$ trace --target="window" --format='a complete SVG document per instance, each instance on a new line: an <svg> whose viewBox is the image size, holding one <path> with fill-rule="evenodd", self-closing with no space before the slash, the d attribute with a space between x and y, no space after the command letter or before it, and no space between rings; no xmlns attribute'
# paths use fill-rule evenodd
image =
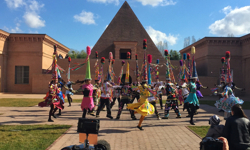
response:
<svg viewBox="0 0 250 150"><path fill-rule="evenodd" d="M131 54L131 49L120 49L120 59L127 59L127 52L130 52Z"/></svg>
<svg viewBox="0 0 250 150"><path fill-rule="evenodd" d="M29 66L15 66L15 84L29 84Z"/></svg>

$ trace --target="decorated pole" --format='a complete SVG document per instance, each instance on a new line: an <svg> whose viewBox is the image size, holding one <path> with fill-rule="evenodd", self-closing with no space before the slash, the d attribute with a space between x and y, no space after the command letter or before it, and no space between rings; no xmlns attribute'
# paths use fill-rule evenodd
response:
<svg viewBox="0 0 250 150"><path fill-rule="evenodd" d="M113 83L114 83L114 79L115 75L114 71L113 66L115 62L115 59L112 59L112 64L111 73L112 77L111 78Z"/></svg>
<svg viewBox="0 0 250 150"><path fill-rule="evenodd" d="M52 68L52 79L55 85L56 84L58 83L58 75L57 68L58 70L57 63L57 45L54 45L53 61Z"/></svg>
<svg viewBox="0 0 250 150"><path fill-rule="evenodd" d="M136 78L137 84L139 82L140 78L139 68L138 63L138 55L137 54L135 55L136 61Z"/></svg>
<svg viewBox="0 0 250 150"><path fill-rule="evenodd" d="M194 73L193 68L194 68L193 65L195 64L194 60L195 62L195 51L196 53L195 48L193 45L191 48L191 53L193 56L192 61L192 65L191 67L192 71L191 69L190 73Z"/></svg>
<svg viewBox="0 0 250 150"><path fill-rule="evenodd" d="M67 76L68 81L70 81L70 67L71 57L68 57L68 61L69 63Z"/></svg>
<svg viewBox="0 0 250 150"><path fill-rule="evenodd" d="M188 64L188 72L187 70L188 79L190 79L191 78L191 74L190 69L191 69L190 60L190 54L188 52L187 56Z"/></svg>
<svg viewBox="0 0 250 150"><path fill-rule="evenodd" d="M224 69L225 63L225 57L222 57L221 60L222 66L220 78L220 82L225 82L225 67Z"/></svg>
<svg viewBox="0 0 250 150"><path fill-rule="evenodd" d="M95 66L94 64L95 72L95 81L100 80L99 77L99 70L98 57L98 53L96 50L95 54L96 58Z"/></svg>
<svg viewBox="0 0 250 150"><path fill-rule="evenodd" d="M121 83L121 81L123 74L123 69L125 62L123 59L122 64L122 65L119 77L118 78L118 85L122 84Z"/></svg>
<svg viewBox="0 0 250 150"><path fill-rule="evenodd" d="M166 61L167 59L166 64L166 80L170 80L170 76L169 65L168 59L169 55L168 57L169 53L168 55L168 50L165 50L164 53Z"/></svg>
<svg viewBox="0 0 250 150"><path fill-rule="evenodd" d="M151 79L152 81L151 76L151 67L152 59L152 55L148 54L147 57L148 55L148 65L149 63L148 68L148 85L151 85Z"/></svg>
<svg viewBox="0 0 250 150"><path fill-rule="evenodd" d="M159 79L159 70L158 72L159 68L159 60L158 58L156 62L157 66L156 64L155 74L155 78L156 80Z"/></svg>
<svg viewBox="0 0 250 150"><path fill-rule="evenodd" d="M108 67L108 76L110 76L112 82L112 60L113 60L113 55L112 52L109 52L109 67ZM109 77L108 78L109 78Z"/></svg>
<svg viewBox="0 0 250 150"><path fill-rule="evenodd" d="M127 59L128 59L127 63L126 74L125 79L125 83L130 83L129 80L129 61L131 56L130 52L127 52Z"/></svg>
<svg viewBox="0 0 250 150"><path fill-rule="evenodd" d="M99 78L100 82L101 83L103 79L103 66L105 62L105 57L102 57L101 60L101 65L100 74Z"/></svg>
<svg viewBox="0 0 250 150"><path fill-rule="evenodd" d="M147 45L147 41L145 38L143 41L144 56L144 58L142 70L142 81L147 82L147 68L146 53Z"/></svg>
<svg viewBox="0 0 250 150"><path fill-rule="evenodd" d="M230 65L230 51L226 51L226 55L227 69L227 83L232 82L231 72Z"/></svg>

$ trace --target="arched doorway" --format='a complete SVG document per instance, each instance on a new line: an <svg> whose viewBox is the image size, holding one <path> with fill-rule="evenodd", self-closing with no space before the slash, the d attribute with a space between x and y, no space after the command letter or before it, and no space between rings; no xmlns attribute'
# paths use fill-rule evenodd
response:
<svg viewBox="0 0 250 150"><path fill-rule="evenodd" d="M126 74L123 74L121 80L121 82L122 84L126 82L125 81ZM129 81L131 85L132 82L132 78L133 77L129 76Z"/></svg>

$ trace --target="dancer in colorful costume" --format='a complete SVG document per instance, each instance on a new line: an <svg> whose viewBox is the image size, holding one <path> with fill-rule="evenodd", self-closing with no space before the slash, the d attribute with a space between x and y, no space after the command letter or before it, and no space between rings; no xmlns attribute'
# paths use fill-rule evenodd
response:
<svg viewBox="0 0 250 150"><path fill-rule="evenodd" d="M165 106L165 114L163 118L161 119L168 119L169 117L169 112L171 108L174 109L175 112L177 116L176 118L181 118L181 115L178 108L178 102L177 95L178 95L176 87L171 81L170 70L170 58L168 54L168 50L165 50L165 56L167 60L166 65L167 70L166 71L166 90L167 98Z"/></svg>
<svg viewBox="0 0 250 150"><path fill-rule="evenodd" d="M232 87L232 79L230 67L230 53L228 50L226 53L226 57L227 73L227 77L226 79L227 83L222 94L224 97L217 101L216 100L215 106L219 109L225 110L224 111L224 119L228 119L227 118L230 114L231 113L231 109L234 105L238 104L242 105L244 102L243 100L239 99L240 98L234 96L233 91L231 87Z"/></svg>
<svg viewBox="0 0 250 150"><path fill-rule="evenodd" d="M137 87L132 86L132 89L135 90L139 90L140 92L140 98L138 101L138 103L128 104L127 108L131 110L135 110L135 112L141 114L140 120L138 125L137 128L141 130L143 130L142 126L141 125L146 115L147 116L149 114L153 114L154 112L154 106L148 102L148 97L150 96L150 92L152 92L152 90L148 88L147 83L146 85L147 79L147 65L146 58L147 40L145 39L143 40L144 58L143 66L142 79L142 84ZM157 93L152 93L155 94Z"/></svg>
<svg viewBox="0 0 250 150"><path fill-rule="evenodd" d="M190 79L190 87L189 85L190 92L186 100L185 101L186 104L187 102L188 108L187 107L188 113L190 117L190 123L191 125L195 125L193 119L194 113L195 115L196 109L200 108L199 107L199 101L196 94L196 87L197 89L195 82L196 79L198 78L196 68L196 63L194 59L194 56L192 62L193 63L192 66L192 77ZM195 47L192 47L191 50L191 54L195 54Z"/></svg>
<svg viewBox="0 0 250 150"><path fill-rule="evenodd" d="M123 85L121 88L121 100L119 104L119 108L118 113L116 119L120 119L120 116L122 112L123 108L125 104L127 105L131 103L132 94L132 90L130 86L130 85L132 82L132 80L128 77L130 77L129 74L129 64L130 56L130 52L128 52L127 55L127 59L128 59L127 63L127 67L126 72L125 80L122 81ZM136 120L136 118L134 114L134 111L132 110L130 110L130 113L132 120Z"/></svg>
<svg viewBox="0 0 250 150"><path fill-rule="evenodd" d="M46 100L44 101L39 103L38 106L43 107L45 107L50 106L49 117L48 121L50 122L54 122L51 118L52 115L55 119L56 118L54 114L57 109L54 108L64 109L63 102L59 97L57 94L60 92L58 86L57 88L58 80L58 74L57 69L58 71L57 61L57 57L56 59L57 53L57 47L55 44L54 46L53 60L52 67L52 81L50 83L49 87L49 91L44 99Z"/></svg>
<svg viewBox="0 0 250 150"><path fill-rule="evenodd" d="M93 97L92 98L94 87L91 83L92 78L91 77L90 64L89 57L91 53L91 49L88 45L87 47L87 62L86 73L84 83L85 84L81 86L77 91L73 91L74 93L79 92L83 92L84 97L83 98L81 105L81 108L83 112L82 117L82 118L86 118L87 111L89 110L91 112L93 110L94 106ZM92 114L93 116L93 113Z"/></svg>
<svg viewBox="0 0 250 150"><path fill-rule="evenodd" d="M110 62L108 70L107 78L108 79L104 80L103 86L101 88L102 93L101 96L100 101L100 105L99 105L96 113L96 117L98 118L101 110L103 109L106 104L107 112L107 116L105 116L111 119L113 119L113 117L111 115L110 103L112 96L112 84L108 83L111 82L111 60L113 59L113 55L110 51L109 55L109 58Z"/></svg>
<svg viewBox="0 0 250 150"><path fill-rule="evenodd" d="M151 85L151 71L152 65L151 67L152 59L152 55L148 54L148 62L149 66L148 71L148 87L152 89L151 90L154 92L152 93L157 93L156 85ZM156 95L155 95L151 93L150 92L150 97L149 95L148 100L150 103L151 104L154 106L155 113L157 117L158 120L162 120L161 119L157 110L156 103L157 99Z"/></svg>

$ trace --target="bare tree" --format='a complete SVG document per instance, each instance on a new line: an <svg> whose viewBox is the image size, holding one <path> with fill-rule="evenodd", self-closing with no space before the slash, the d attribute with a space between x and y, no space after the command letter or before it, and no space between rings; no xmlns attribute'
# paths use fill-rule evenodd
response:
<svg viewBox="0 0 250 150"><path fill-rule="evenodd" d="M165 42L161 41L156 44L156 45L158 49L164 57L164 50L167 49L168 49L168 45L167 41L163 41Z"/></svg>

